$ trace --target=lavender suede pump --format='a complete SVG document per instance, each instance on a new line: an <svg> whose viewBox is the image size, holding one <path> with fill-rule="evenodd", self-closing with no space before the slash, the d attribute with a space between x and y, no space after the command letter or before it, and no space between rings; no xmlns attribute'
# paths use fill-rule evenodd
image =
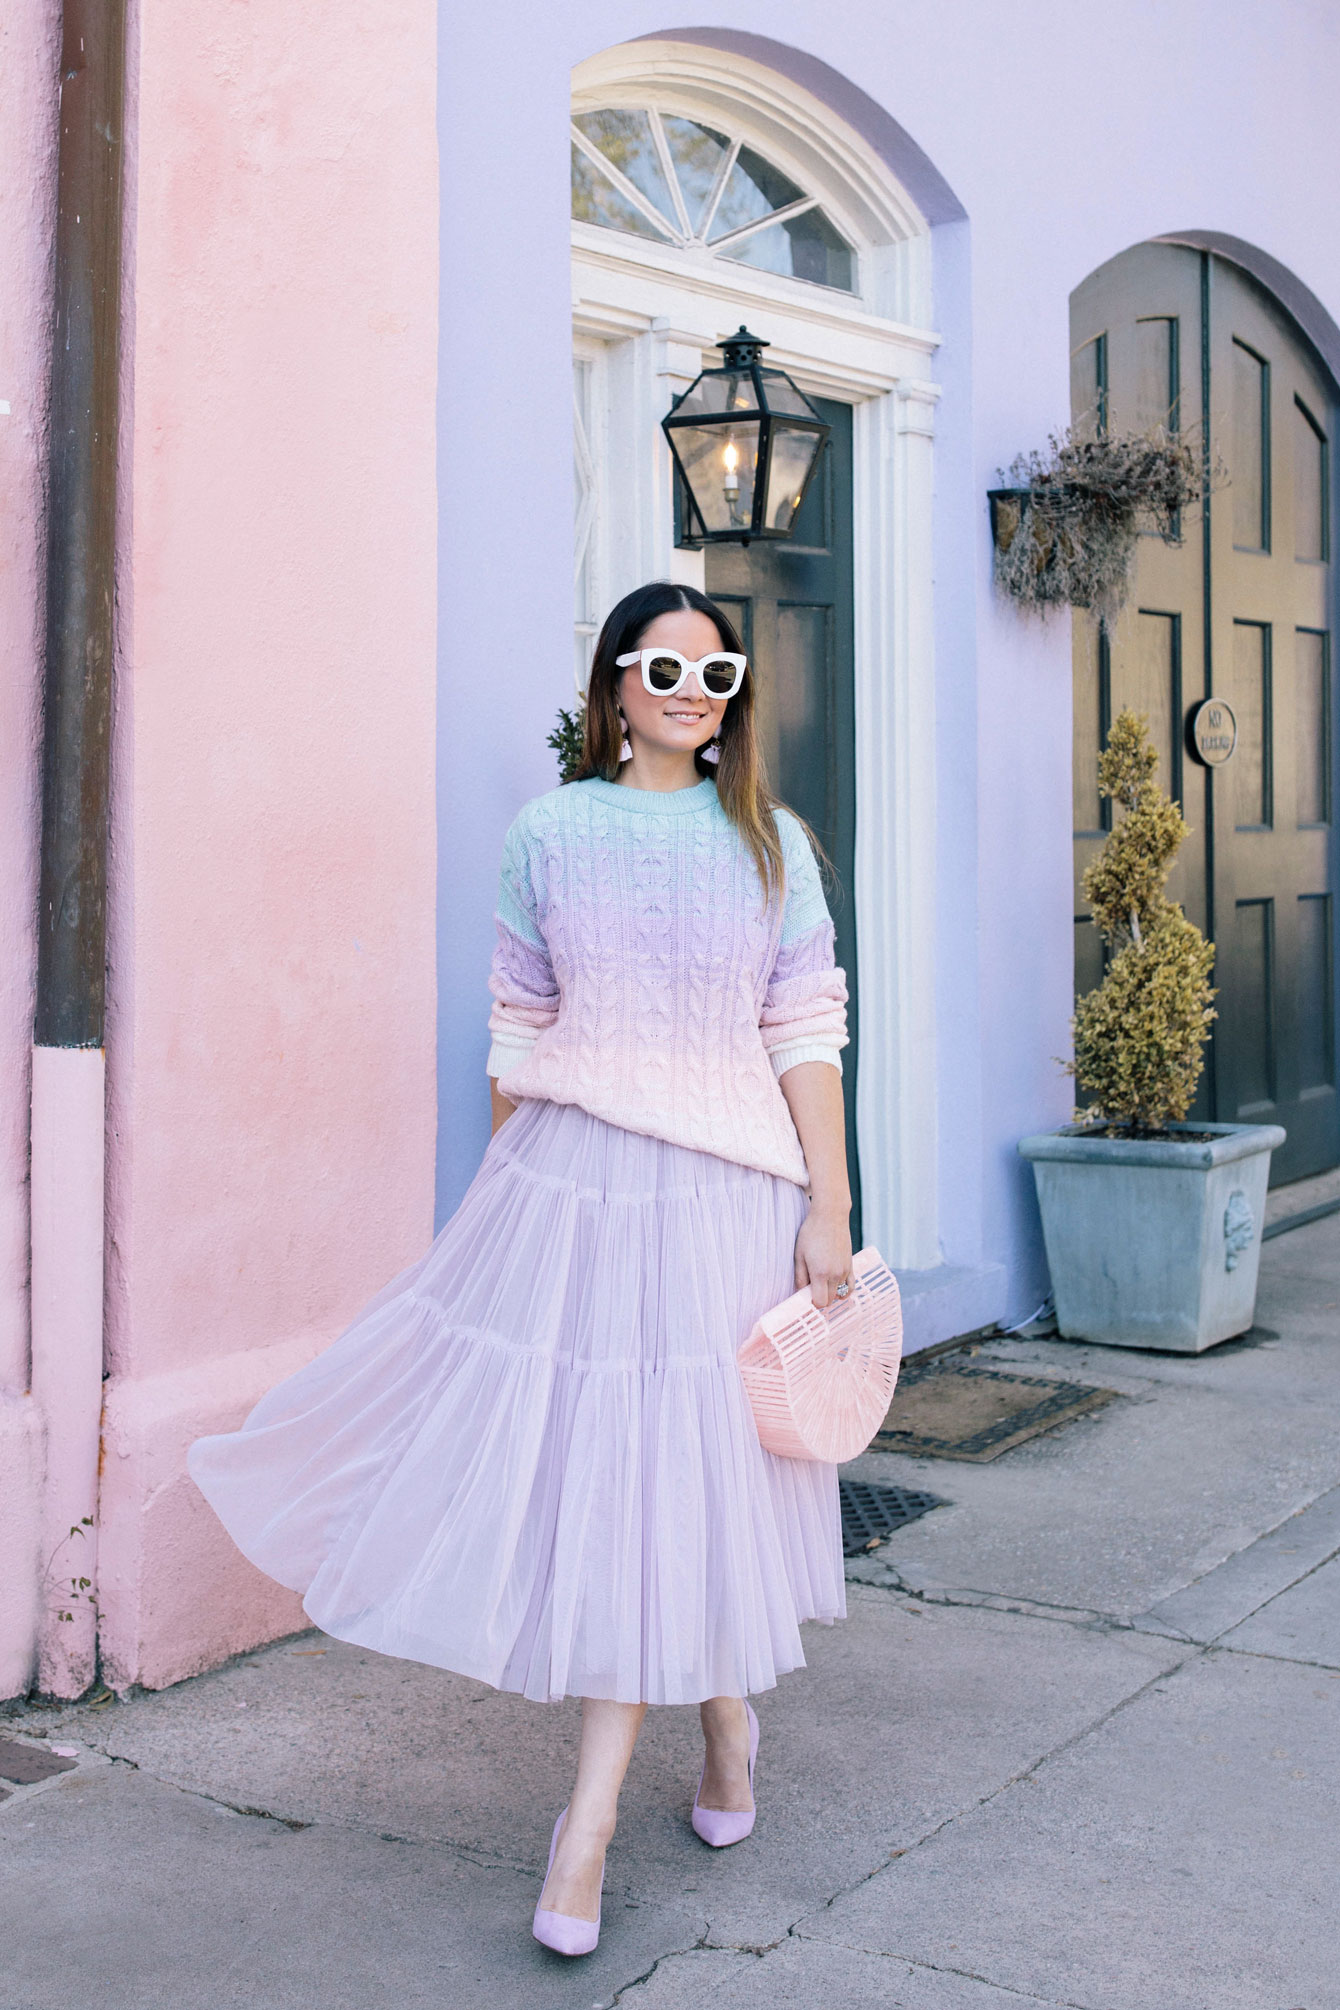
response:
<svg viewBox="0 0 1340 2010"><path fill-rule="evenodd" d="M708 1809L700 1806L698 1798L705 1769L704 1763L691 1816L693 1829L704 1842L715 1848L725 1847L745 1839L753 1830L755 1823L755 1809L740 1811ZM749 1780L752 1799L755 1763L759 1742L759 1723L747 1699L745 1705L750 1733L749 1766Z"/></svg>
<svg viewBox="0 0 1340 2010"><path fill-rule="evenodd" d="M574 1957L592 1953L598 1944L601 1906L598 1899L598 1911L595 1921L576 1918L536 1906L532 1930L535 1939L553 1951L565 1956ZM557 1818L552 1835L545 1882L553 1863L558 1840L568 1811L565 1806Z"/></svg>

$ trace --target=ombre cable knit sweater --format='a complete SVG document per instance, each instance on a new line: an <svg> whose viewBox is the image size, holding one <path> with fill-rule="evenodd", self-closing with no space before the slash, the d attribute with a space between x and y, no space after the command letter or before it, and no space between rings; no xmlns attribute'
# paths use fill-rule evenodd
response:
<svg viewBox="0 0 1340 2010"><path fill-rule="evenodd" d="M800 824L784 810L777 815L786 869L785 899L765 905L756 868L708 779L681 792L657 793L597 780L566 785L527 804L509 831L504 850L492 978L490 1072L507 1098L575 1104L611 1124L807 1184L804 1155L778 1080L787 1067L815 1059L841 1066L839 1050L846 1042L844 972L834 967L834 934L813 855Z"/></svg>

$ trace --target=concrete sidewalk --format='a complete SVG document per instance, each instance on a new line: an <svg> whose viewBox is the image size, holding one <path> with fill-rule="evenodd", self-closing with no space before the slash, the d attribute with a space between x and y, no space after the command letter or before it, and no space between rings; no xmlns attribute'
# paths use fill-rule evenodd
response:
<svg viewBox="0 0 1340 2010"><path fill-rule="evenodd" d="M1122 1400L981 1466L868 1455L857 1471L931 1489L953 1501L853 1567L849 1623L808 1632L809 1667L760 1700L759 1824L746 1845L710 1854L686 1826L697 1771L695 1711L651 1712L635 1758L608 1868L602 1943L590 1960L565 1965L528 1939L550 1826L572 1776L576 1706L540 1709L458 1678L304 1635L163 1693L63 1711L14 1709L0 1732L73 1749L79 1763L59 1778L15 1792L0 1811L0 2010L554 2010L622 2004L629 2010L1027 2010L1340 2010L1340 1259L1340 1218L1330 1217L1267 1244L1255 1333L1196 1361L1030 1340L992 1342L985 1356L1118 1389Z"/></svg>

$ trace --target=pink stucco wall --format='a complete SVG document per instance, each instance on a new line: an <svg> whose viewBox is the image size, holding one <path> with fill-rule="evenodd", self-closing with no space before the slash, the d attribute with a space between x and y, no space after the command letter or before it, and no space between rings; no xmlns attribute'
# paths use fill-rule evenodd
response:
<svg viewBox="0 0 1340 2010"><path fill-rule="evenodd" d="M0 1615L0 1697L24 1688L32 1672L35 1642L41 1431L29 1391L28 1206L29 1061L32 1035L42 594L41 487L48 352L47 283L55 184L55 107L50 85L57 69L59 9L54 0L10 0L0 15L0 401L0 486L4 527L0 542Z"/></svg>
<svg viewBox="0 0 1340 2010"><path fill-rule="evenodd" d="M184 1452L195 1434L232 1427L262 1390L329 1339L430 1234L434 1124L434 820L436 185L434 10L422 0L385 0L374 10L142 0L132 40L123 491L110 960L107 1383L99 1564L103 1669L113 1682L159 1685L301 1622L297 1602L242 1563L185 1476Z"/></svg>

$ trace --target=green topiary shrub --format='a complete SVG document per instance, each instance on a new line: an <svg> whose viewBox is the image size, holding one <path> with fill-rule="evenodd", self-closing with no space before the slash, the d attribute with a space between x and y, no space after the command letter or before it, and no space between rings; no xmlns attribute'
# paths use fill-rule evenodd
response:
<svg viewBox="0 0 1340 2010"><path fill-rule="evenodd" d="M547 736L546 743L558 756L560 783L567 783L575 773L581 756L584 733L584 707L580 706L574 713L560 707L557 727Z"/></svg>
<svg viewBox="0 0 1340 2010"><path fill-rule="evenodd" d="M1126 709L1115 720L1099 763L1099 788L1122 812L1100 854L1085 874L1083 888L1111 958L1103 984L1080 1001L1074 1020L1074 1060L1067 1067L1092 1100L1076 1117L1099 1121L1126 1136L1146 1135L1186 1116L1203 1064L1203 1048L1214 1014L1210 981L1215 949L1162 890L1187 828L1180 811L1156 782L1157 754L1149 743L1146 720Z"/></svg>

